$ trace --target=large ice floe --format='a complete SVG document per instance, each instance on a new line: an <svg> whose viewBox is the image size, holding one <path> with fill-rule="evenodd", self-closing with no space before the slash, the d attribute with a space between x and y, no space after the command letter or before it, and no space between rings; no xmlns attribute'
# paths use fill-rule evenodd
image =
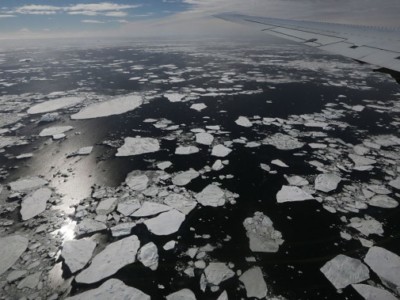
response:
<svg viewBox="0 0 400 300"><path fill-rule="evenodd" d="M90 299L103 300L122 300L120 299L129 300L151 300L150 296L135 288L126 285L121 281L117 279L110 279L105 282L99 287L68 298L68 300L86 300Z"/></svg>
<svg viewBox="0 0 400 300"><path fill-rule="evenodd" d="M268 288L263 276L261 269L258 267L254 267L244 272L239 278L240 281L244 284L246 291L247 297L250 298L264 299L267 295Z"/></svg>
<svg viewBox="0 0 400 300"><path fill-rule="evenodd" d="M201 192L195 195L196 200L201 204L204 206L214 206L212 207L223 206L225 203L226 199L224 191L219 187L217 185L211 184L207 186L201 191Z"/></svg>
<svg viewBox="0 0 400 300"><path fill-rule="evenodd" d="M271 145L275 147L280 150L292 150L301 148L305 145L297 139L288 135L279 133L275 134L267 137L261 142L266 145Z"/></svg>
<svg viewBox="0 0 400 300"><path fill-rule="evenodd" d="M174 209L169 210L169 211L162 213L156 217L145 221L144 222L149 231L156 235L169 235L174 233L178 231L181 225L185 219L185 215L182 213Z"/></svg>
<svg viewBox="0 0 400 300"><path fill-rule="evenodd" d="M0 276L4 273L11 267L15 264L15 263L25 251L27 249L29 240L25 237L17 235L12 235L0 238Z"/></svg>
<svg viewBox="0 0 400 300"><path fill-rule="evenodd" d="M138 155L143 154L149 153L156 152L160 150L160 146L158 140L153 138L133 137L128 137L126 138L125 138L123 146L121 146L118 150L116 154L117 157L130 156Z"/></svg>
<svg viewBox="0 0 400 300"><path fill-rule="evenodd" d="M358 283L362 282L369 279L369 271L367 266L363 264L360 260L356 259L341 254L326 263L321 269L321 271L326 277L334 286L337 289L341 289L346 287L351 284Z"/></svg>
<svg viewBox="0 0 400 300"><path fill-rule="evenodd" d="M67 241L63 244L62 249L61 255L64 259L66 264L71 272L71 273L75 273L85 267L92 257L93 252L96 246L96 242L88 239L82 239L80 240L73 240Z"/></svg>
<svg viewBox="0 0 400 300"><path fill-rule="evenodd" d="M133 235L110 244L102 251L94 257L89 267L77 275L75 279L78 283L84 283L88 284L97 282L112 275L125 266L135 262L137 252L140 246L140 242L137 236Z"/></svg>
<svg viewBox="0 0 400 300"><path fill-rule="evenodd" d="M21 204L21 212L22 220L27 220L36 216L43 212L46 208L47 201L49 200L52 194L51 190L47 188L41 188L26 196L23 200Z"/></svg>
<svg viewBox="0 0 400 300"><path fill-rule="evenodd" d="M55 99L53 100L49 100L35 105L28 109L28 114L34 114L45 113L50 112L69 107L73 106L80 103L85 99L81 97L64 97L62 98Z"/></svg>
<svg viewBox="0 0 400 300"><path fill-rule="evenodd" d="M55 139L58 139L64 137L65 137L65 135L64 133L73 129L73 127L71 126L57 126L55 127L51 127L43 129L39 134L39 136L43 137L52 136L54 140Z"/></svg>
<svg viewBox="0 0 400 300"><path fill-rule="evenodd" d="M142 97L138 95L125 95L127 96L117 97L117 98L98 103L92 104L83 109L75 114L71 115L71 119L79 120L82 119L89 119L109 116L122 114L133 110L137 108L142 105L143 101Z"/></svg>

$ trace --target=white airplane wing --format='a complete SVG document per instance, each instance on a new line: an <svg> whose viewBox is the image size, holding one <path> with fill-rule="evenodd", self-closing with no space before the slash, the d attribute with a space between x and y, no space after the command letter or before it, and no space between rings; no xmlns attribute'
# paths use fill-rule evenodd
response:
<svg viewBox="0 0 400 300"><path fill-rule="evenodd" d="M393 71L400 72L400 28L393 29L363 26L338 24L306 21L290 20L232 14L219 14L217 17L228 21L257 25L263 31L269 34L298 42L337 54Z"/></svg>

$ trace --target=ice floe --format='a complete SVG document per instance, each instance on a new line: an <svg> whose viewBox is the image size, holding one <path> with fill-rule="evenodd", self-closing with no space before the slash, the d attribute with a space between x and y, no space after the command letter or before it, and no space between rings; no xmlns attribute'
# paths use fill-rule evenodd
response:
<svg viewBox="0 0 400 300"><path fill-rule="evenodd" d="M261 212L255 212L253 217L246 218L243 223L246 230L246 234L249 239L249 246L252 252L262 252L273 253L278 252L280 246L284 241L280 232L274 229L272 220L266 216Z"/></svg>
<svg viewBox="0 0 400 300"><path fill-rule="evenodd" d="M149 180L148 176L144 174L140 174L142 173L137 171L131 171L127 176L125 180L125 182L129 188L135 191L141 191L145 190L148 186Z"/></svg>
<svg viewBox="0 0 400 300"><path fill-rule="evenodd" d="M89 267L78 274L75 278L76 282L89 284L97 282L114 274L123 267L136 261L136 255L140 246L140 242L137 236L133 235L110 244L102 251L94 257Z"/></svg>
<svg viewBox="0 0 400 300"><path fill-rule="evenodd" d="M196 136L196 143L198 143L204 145L211 145L214 140L214 136L208 133L204 132L200 133L197 133Z"/></svg>
<svg viewBox="0 0 400 300"><path fill-rule="evenodd" d="M55 139L57 139L57 136L63 134L68 131L72 130L74 128L71 126L57 126L55 127L51 127L43 129L39 134L39 136L44 137L51 136Z"/></svg>
<svg viewBox="0 0 400 300"><path fill-rule="evenodd" d="M206 186L201 192L195 195L196 200L201 204L204 206L211 206L215 207L224 205L226 200L224 191L216 185L214 184L209 184L211 185Z"/></svg>
<svg viewBox="0 0 400 300"><path fill-rule="evenodd" d="M233 150L221 144L214 146L212 149L211 155L213 156L220 157L225 157L231 153L232 151Z"/></svg>
<svg viewBox="0 0 400 300"><path fill-rule="evenodd" d="M197 153L201 150L198 147L194 146L180 146L176 148L175 153L177 155L190 155L196 153Z"/></svg>
<svg viewBox="0 0 400 300"><path fill-rule="evenodd" d="M158 260L159 258L157 246L152 242L150 242L141 247L139 251L137 256L138 260L139 261L145 266L149 268L154 271L157 270L158 266Z"/></svg>
<svg viewBox="0 0 400 300"><path fill-rule="evenodd" d="M135 212L130 215L133 217L145 217L154 215L171 210L171 207L161 204L153 202L145 201L142 205L140 209L136 210Z"/></svg>
<svg viewBox="0 0 400 300"><path fill-rule="evenodd" d="M158 216L154 218L144 221L144 223L150 232L156 235L169 235L174 233L178 231L181 225L185 219L185 215L174 209L169 210L169 211L162 213Z"/></svg>
<svg viewBox="0 0 400 300"><path fill-rule="evenodd" d="M241 116L234 122L238 125L244 127L252 127L253 124L252 123L247 117Z"/></svg>
<svg viewBox="0 0 400 300"><path fill-rule="evenodd" d="M199 177L200 173L193 169L189 169L188 171L182 172L179 173L172 178L172 183L175 185L180 186L184 186L188 184L194 179L198 177Z"/></svg>
<svg viewBox="0 0 400 300"><path fill-rule="evenodd" d="M58 99L50 100L37 104L28 109L28 114L34 114L45 113L55 111L64 108L70 107L80 103L85 99L81 97L64 97Z"/></svg>
<svg viewBox="0 0 400 300"><path fill-rule="evenodd" d="M369 236L370 234L383 235L384 231L381 223L374 219L366 215L365 219L357 218L359 217L354 217L350 219L350 224L347 225L357 230L361 233L366 236Z"/></svg>
<svg viewBox="0 0 400 300"><path fill-rule="evenodd" d="M267 293L268 289L261 270L259 267L254 267L244 272L239 278L239 279L244 285L246 290L246 294L248 298L252 298L263 299L267 296Z"/></svg>
<svg viewBox="0 0 400 300"><path fill-rule="evenodd" d="M49 188L41 188L28 195L22 200L21 207L21 211L20 211L22 218L24 221L32 218L38 215L43 212L46 208L47 201L51 198L52 192Z"/></svg>
<svg viewBox="0 0 400 300"><path fill-rule="evenodd" d="M75 231L78 236L92 233L105 230L108 227L103 223L89 218L85 218L87 219L84 219L79 223L75 229Z"/></svg>
<svg viewBox="0 0 400 300"><path fill-rule="evenodd" d="M142 97L137 95L126 95L128 96L117 97L117 98L98 103L92 104L84 108L76 114L71 115L71 119L79 120L82 119L89 119L109 116L122 114L133 110L137 108L142 105L143 101Z"/></svg>
<svg viewBox="0 0 400 300"><path fill-rule="evenodd" d="M9 268L13 266L23 253L24 253L28 246L28 239L22 236L18 235L9 235L11 236L1 237L0 240L0 275L6 272Z"/></svg>
<svg viewBox="0 0 400 300"><path fill-rule="evenodd" d="M351 284L358 283L369 279L369 271L367 266L363 264L360 260L356 259L341 254L326 263L320 270L336 289L342 289L346 287Z"/></svg>
<svg viewBox="0 0 400 300"><path fill-rule="evenodd" d="M136 138L131 137L127 137L124 141L124 145L122 147L118 148L116 155L117 157L130 156L156 152L160 150L160 146L158 140L152 138L134 137Z"/></svg>
<svg viewBox="0 0 400 300"><path fill-rule="evenodd" d="M199 111L199 112L205 109L206 108L208 107L203 103L198 103L196 104L191 105L191 107L190 108L194 110Z"/></svg>
<svg viewBox="0 0 400 300"><path fill-rule="evenodd" d="M121 281L117 279L110 279L105 282L99 287L68 298L68 300L86 300L90 299L103 300L115 300L119 299L130 300L151 300L150 296L135 288L126 285Z"/></svg>
<svg viewBox="0 0 400 300"><path fill-rule="evenodd" d="M167 93L163 95L165 96L163 97L165 97L171 102L180 102L187 96L183 94L173 93Z"/></svg>
<svg viewBox="0 0 400 300"><path fill-rule="evenodd" d="M120 237L130 235L133 228L136 227L137 223L133 222L125 222L127 223L122 223L114 226L110 228L111 233L113 237Z"/></svg>
<svg viewBox="0 0 400 300"><path fill-rule="evenodd" d="M205 268L204 273L207 284L214 286L219 286L222 282L227 280L235 275L235 272L230 269L225 263L219 262L212 262Z"/></svg>
<svg viewBox="0 0 400 300"><path fill-rule="evenodd" d="M9 185L12 191L19 192L24 192L37 189L49 183L45 180L39 177L25 177L27 178L22 178L16 181L9 183Z"/></svg>
<svg viewBox="0 0 400 300"><path fill-rule="evenodd" d="M196 206L197 204L198 203L191 198L186 197L180 194L172 193L171 193L164 199L164 203L169 206L181 212L186 215L190 213Z"/></svg>
<svg viewBox="0 0 400 300"><path fill-rule="evenodd" d="M338 175L334 174L321 174L316 177L315 182L315 189L323 192L328 193L337 189L338 185L341 181L341 179Z"/></svg>
<svg viewBox="0 0 400 300"><path fill-rule="evenodd" d="M275 134L265 138L262 142L263 144L267 145L271 145L275 147L280 150L292 150L301 148L305 145L297 139L288 135L279 133Z"/></svg>
<svg viewBox="0 0 400 300"><path fill-rule="evenodd" d="M88 239L83 239L79 240L73 240L67 241L63 244L62 249L61 255L64 259L66 264L71 272L74 273L84 268L92 257L93 252L96 246L96 242Z"/></svg>
<svg viewBox="0 0 400 300"><path fill-rule="evenodd" d="M383 289L364 284L353 284L352 287L366 300L394 300L398 299L389 292Z"/></svg>
<svg viewBox="0 0 400 300"><path fill-rule="evenodd" d="M183 289L168 295L166 297L167 300L196 300L196 296L195 295L191 290L187 289Z"/></svg>
<svg viewBox="0 0 400 300"><path fill-rule="evenodd" d="M394 253L387 250L383 248L377 246L370 248L365 258L364 257L364 262L375 272L386 286L392 289L398 293L400 292L400 257Z"/></svg>
<svg viewBox="0 0 400 300"><path fill-rule="evenodd" d="M315 198L314 197L305 191L298 187L294 186L287 186L285 184L277 194L276 197L278 203L291 202L303 201L308 200L312 200Z"/></svg>
<svg viewBox="0 0 400 300"><path fill-rule="evenodd" d="M376 207L384 208L388 208L388 209L392 208L396 208L399 204L397 201L390 197L386 195L376 195L369 199L368 201L368 205Z"/></svg>

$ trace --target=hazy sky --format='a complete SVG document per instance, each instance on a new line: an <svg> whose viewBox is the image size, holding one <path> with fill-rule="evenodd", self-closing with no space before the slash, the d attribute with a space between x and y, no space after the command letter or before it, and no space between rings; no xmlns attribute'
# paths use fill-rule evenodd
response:
<svg viewBox="0 0 400 300"><path fill-rule="evenodd" d="M344 23L400 27L400 0L246 0L115 0L108 2L97 2L86 0L0 0L0 37L24 38L47 36L51 37L76 36L148 36L214 34L247 34L249 30L240 25L235 25L213 18L212 15L221 12L236 12L273 17L314 20Z"/></svg>

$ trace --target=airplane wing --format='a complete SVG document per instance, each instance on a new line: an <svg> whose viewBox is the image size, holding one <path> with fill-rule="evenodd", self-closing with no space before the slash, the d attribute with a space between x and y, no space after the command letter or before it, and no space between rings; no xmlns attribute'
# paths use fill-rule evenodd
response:
<svg viewBox="0 0 400 300"><path fill-rule="evenodd" d="M227 13L215 16L228 21L251 24L257 26L263 31L269 34L298 42L363 62L378 66L396 72L400 72L400 29L391 29L374 27L351 25L318 22L290 20L232 14Z"/></svg>

